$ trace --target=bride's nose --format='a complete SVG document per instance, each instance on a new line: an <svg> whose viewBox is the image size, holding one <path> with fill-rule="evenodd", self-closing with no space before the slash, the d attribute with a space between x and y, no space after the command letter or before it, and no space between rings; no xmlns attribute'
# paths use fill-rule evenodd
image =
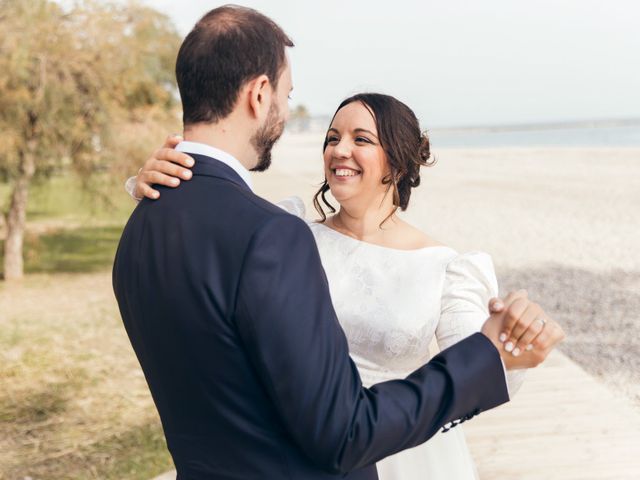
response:
<svg viewBox="0 0 640 480"><path fill-rule="evenodd" d="M334 146L333 151L333 156L336 158L349 158L351 155L351 150L347 142L342 139Z"/></svg>

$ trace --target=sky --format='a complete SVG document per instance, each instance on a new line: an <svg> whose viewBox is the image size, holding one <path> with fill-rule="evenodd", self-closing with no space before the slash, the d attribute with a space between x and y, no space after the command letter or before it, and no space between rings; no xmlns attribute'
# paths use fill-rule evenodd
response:
<svg viewBox="0 0 640 480"><path fill-rule="evenodd" d="M437 1L431 0L327 0L323 1L235 0L237 4L252 7L271 17L292 37L296 46L290 50L294 83L291 105L303 104L314 114L332 114L342 99L357 92L374 91L396 96L416 112L424 128L455 126L501 125L607 119L640 118L640 3L636 0L484 0L480 2L456 0ZM143 0L147 4L169 15L184 36L202 15L224 2L197 0Z"/></svg>

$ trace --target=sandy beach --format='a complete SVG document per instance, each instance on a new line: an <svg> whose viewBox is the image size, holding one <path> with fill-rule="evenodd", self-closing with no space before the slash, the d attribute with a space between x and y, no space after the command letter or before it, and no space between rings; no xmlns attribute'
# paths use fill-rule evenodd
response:
<svg viewBox="0 0 640 480"><path fill-rule="evenodd" d="M406 219L441 241L461 252L479 250L492 254L502 293L522 287L566 328L567 339L560 349L590 373L631 400L640 412L640 215L640 148L533 148L433 149L438 163L429 169L423 169L421 186L414 191L409 209L403 214ZM310 219L316 217L310 200L322 178L321 133L286 133L274 151L274 164L268 173L254 175L256 191L274 202L292 194L305 199Z"/></svg>

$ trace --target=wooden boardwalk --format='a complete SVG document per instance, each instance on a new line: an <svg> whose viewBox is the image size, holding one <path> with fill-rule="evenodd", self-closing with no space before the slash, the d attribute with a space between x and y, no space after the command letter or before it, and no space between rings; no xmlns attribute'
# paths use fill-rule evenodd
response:
<svg viewBox="0 0 640 480"><path fill-rule="evenodd" d="M464 425L466 436L482 480L512 479L529 480L640 480L640 413L632 408L630 403L600 383L562 353L553 352L543 365L530 371L520 391L510 403L492 411L485 412Z"/></svg>
<svg viewBox="0 0 640 480"><path fill-rule="evenodd" d="M640 480L640 413L632 408L627 399L621 398L592 377L561 353L554 351L543 365L528 372L525 382L513 401L494 410L485 412L463 425L470 448L482 480ZM168 472L154 480L175 480L175 472Z"/></svg>

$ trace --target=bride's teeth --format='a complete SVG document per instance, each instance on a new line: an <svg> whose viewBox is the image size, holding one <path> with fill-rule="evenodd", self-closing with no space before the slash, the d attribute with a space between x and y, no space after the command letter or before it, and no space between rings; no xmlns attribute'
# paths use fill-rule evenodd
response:
<svg viewBox="0 0 640 480"><path fill-rule="evenodd" d="M358 174L357 172L347 169L336 169L335 172L336 176L354 176Z"/></svg>

